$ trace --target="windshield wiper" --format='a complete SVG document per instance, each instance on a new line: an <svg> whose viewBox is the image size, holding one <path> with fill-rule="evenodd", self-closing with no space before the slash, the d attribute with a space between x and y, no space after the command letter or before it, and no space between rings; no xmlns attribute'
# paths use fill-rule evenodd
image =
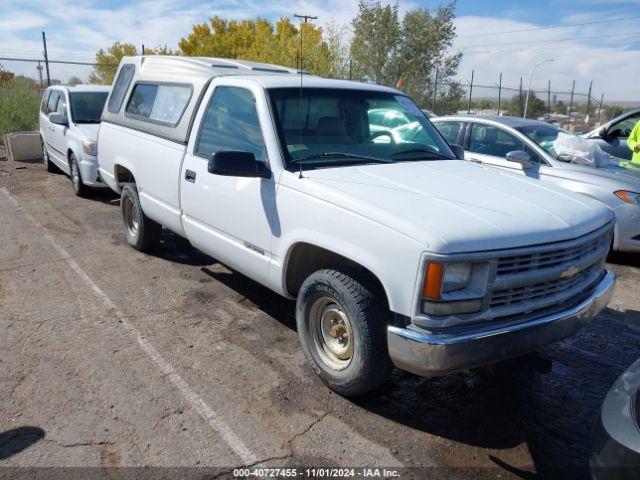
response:
<svg viewBox="0 0 640 480"><path fill-rule="evenodd" d="M358 160L370 162L381 163L390 163L394 162L391 160L377 157L373 157L364 155L360 155L343 152L325 152L323 153L313 154L302 157L298 159L293 159L293 161L302 164L309 160L326 159L339 159Z"/></svg>
<svg viewBox="0 0 640 480"><path fill-rule="evenodd" d="M428 148L414 148L393 153L392 156L404 154L419 153L428 153L436 156L440 158L449 159L455 159L455 157L451 157L447 155L442 154L436 151L432 150Z"/></svg>

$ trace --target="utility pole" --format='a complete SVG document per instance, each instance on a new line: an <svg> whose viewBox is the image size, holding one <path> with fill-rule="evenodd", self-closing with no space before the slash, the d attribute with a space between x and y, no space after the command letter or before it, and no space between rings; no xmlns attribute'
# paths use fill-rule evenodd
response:
<svg viewBox="0 0 640 480"><path fill-rule="evenodd" d="M305 24L307 24L309 20L315 20L319 17L308 15L294 14L294 17L300 19L300 40L299 63L300 88L299 93L299 138L300 144L302 144L303 128L302 129L303 119L303 19ZM302 163L299 161L299 178L302 178Z"/></svg>
<svg viewBox="0 0 640 480"><path fill-rule="evenodd" d="M43 86L43 71L42 73L43 68L40 61L37 62L37 67L39 78L39 84L42 88Z"/></svg>
<svg viewBox="0 0 640 480"><path fill-rule="evenodd" d="M474 78L474 70L472 70L471 80L470 85L469 93L468 106L468 110L467 112L469 115L471 108L472 94Z"/></svg>
<svg viewBox="0 0 640 480"><path fill-rule="evenodd" d="M49 65L46 40L45 32L43 30L42 32L42 36L44 51L44 59L46 68L47 80L47 85L50 86L51 84Z"/></svg>
<svg viewBox="0 0 640 480"><path fill-rule="evenodd" d="M433 96L432 109L435 113L436 109L437 96L438 76L438 70L436 66L435 73Z"/></svg>
<svg viewBox="0 0 640 480"><path fill-rule="evenodd" d="M547 109L548 114L548 118L550 118L551 112L551 83L549 78L548 82Z"/></svg>
<svg viewBox="0 0 640 480"><path fill-rule="evenodd" d="M143 42L142 44L142 48L141 52L143 52L140 54L144 55L145 53L145 47Z"/></svg>
<svg viewBox="0 0 640 480"><path fill-rule="evenodd" d="M524 109L523 104L523 84L522 77L520 77L519 92L519 100L520 114L522 115Z"/></svg>
<svg viewBox="0 0 640 480"><path fill-rule="evenodd" d="M572 113L574 96L575 86L575 81L574 79L572 86L571 94L570 99L570 103L568 112L569 120L569 124L571 124L571 117Z"/></svg>
<svg viewBox="0 0 640 480"><path fill-rule="evenodd" d="M600 102L598 112L597 121L599 124L600 120L602 111L603 104L603 101L604 93L602 93Z"/></svg>
<svg viewBox="0 0 640 480"><path fill-rule="evenodd" d="M502 71L499 75L499 85L498 98L497 115L500 116L501 104L501 99L502 79Z"/></svg>
<svg viewBox="0 0 640 480"><path fill-rule="evenodd" d="M298 14L294 14L294 17L301 20L300 29L300 54L299 61L300 69L302 72L303 64L303 53L302 55L303 47L303 28L302 23L307 24L309 20L316 20L319 18L316 16ZM304 20L304 22L301 21Z"/></svg>
<svg viewBox="0 0 640 480"><path fill-rule="evenodd" d="M585 120L589 118L590 107L591 103L591 99L592 87L593 81L591 81L589 86L587 104L586 114L586 118Z"/></svg>

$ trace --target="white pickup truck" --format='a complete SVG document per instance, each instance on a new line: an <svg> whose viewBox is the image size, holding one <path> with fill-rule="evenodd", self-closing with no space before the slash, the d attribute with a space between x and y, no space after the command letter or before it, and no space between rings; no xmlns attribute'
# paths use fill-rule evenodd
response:
<svg viewBox="0 0 640 480"><path fill-rule="evenodd" d="M460 160L460 147L450 147L412 100L398 90L368 84L324 79L276 66L221 59L152 56L123 58L104 111L98 139L99 174L121 197L121 209L127 241L138 250L150 250L164 226L222 262L284 296L297 299L296 314L300 342L313 371L334 390L344 395L358 395L382 385L394 366L420 375L433 376L492 363L528 352L575 333L605 307L611 295L615 276L603 267L612 240L613 212L597 201L557 188ZM419 123L413 135L400 141L375 120L380 109L393 110Z"/></svg>

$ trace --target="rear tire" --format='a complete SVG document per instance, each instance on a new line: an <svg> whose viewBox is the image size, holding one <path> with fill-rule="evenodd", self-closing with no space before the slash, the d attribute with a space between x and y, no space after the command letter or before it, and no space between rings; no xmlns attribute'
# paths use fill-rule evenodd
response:
<svg viewBox="0 0 640 480"><path fill-rule="evenodd" d="M73 187L75 195L79 197L86 197L89 193L89 189L83 182L78 163L75 155L71 152L69 160L70 173L70 177Z"/></svg>
<svg viewBox="0 0 640 480"><path fill-rule="evenodd" d="M54 173L58 170L56 166L50 161L48 152L45 145L43 140L43 163L47 171L47 172Z"/></svg>
<svg viewBox="0 0 640 480"><path fill-rule="evenodd" d="M147 217L143 212L135 184L128 183L122 187L120 206L127 243L134 248L140 251L147 252L153 249L159 240L162 228L161 225Z"/></svg>
<svg viewBox="0 0 640 480"><path fill-rule="evenodd" d="M314 372L335 392L344 396L357 396L376 389L388 380L393 367L388 354L386 331L390 315L382 296L362 274L356 272L327 269L312 273L302 284L296 304L296 318L298 332L303 351Z"/></svg>

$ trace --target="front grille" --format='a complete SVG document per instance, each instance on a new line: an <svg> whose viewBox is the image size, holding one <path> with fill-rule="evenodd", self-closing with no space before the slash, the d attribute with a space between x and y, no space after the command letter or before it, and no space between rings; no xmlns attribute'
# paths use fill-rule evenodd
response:
<svg viewBox="0 0 640 480"><path fill-rule="evenodd" d="M598 251L603 248L608 248L610 240L608 232L604 234L591 239L585 243L563 248L553 248L543 251L521 255L516 255L500 258L497 267L497 275L502 275L529 271L534 269L549 268L565 264L569 264L585 256Z"/></svg>
<svg viewBox="0 0 640 480"><path fill-rule="evenodd" d="M608 252L611 240L611 225L577 240L525 249L519 254L511 253L498 259L495 281L489 300L489 316L494 319L525 315L535 311L543 313L547 310L555 309L560 305L582 300L588 296L591 289L602 277L604 261Z"/></svg>

